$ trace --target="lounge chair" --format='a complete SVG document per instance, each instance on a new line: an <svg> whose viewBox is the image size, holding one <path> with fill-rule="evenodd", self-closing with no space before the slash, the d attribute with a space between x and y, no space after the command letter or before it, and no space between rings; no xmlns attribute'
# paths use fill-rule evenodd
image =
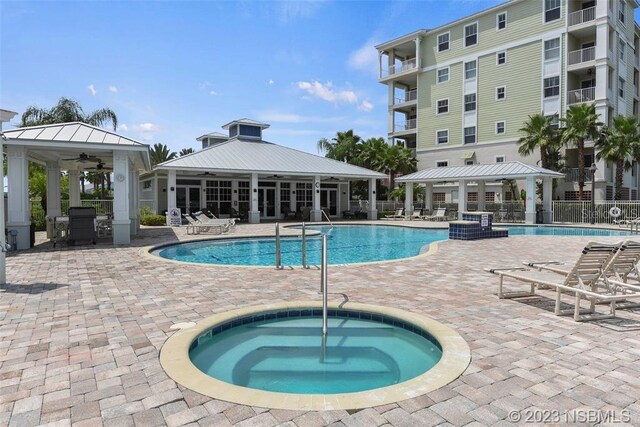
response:
<svg viewBox="0 0 640 427"><path fill-rule="evenodd" d="M235 223L236 218L222 219L214 218L210 218L201 211L198 211L193 214L198 222L203 225L216 226L222 226L222 232L234 231L236 226Z"/></svg>
<svg viewBox="0 0 640 427"><path fill-rule="evenodd" d="M202 232L207 233L218 234L222 234L225 227L222 225L207 225L202 223L195 220L188 214L182 214L183 218L187 221L187 234L199 234Z"/></svg>
<svg viewBox="0 0 640 427"><path fill-rule="evenodd" d="M395 213L391 215L385 215L385 219L404 219L405 217L403 213L403 210L405 209L396 209Z"/></svg>
<svg viewBox="0 0 640 427"><path fill-rule="evenodd" d="M566 275L552 271L522 267L487 269L484 270L499 276L498 298L512 298L535 295L535 285L547 286L556 289L555 315L561 315L573 314L575 321L603 319L615 317L615 311L619 303L631 298L640 298L640 287L632 286L611 280L604 282L607 273L612 261L623 244L621 243L614 244L590 242L583 250L580 257ZM504 292L503 287L505 277L529 284L530 292ZM561 295L563 291L575 295L574 307L570 310L561 310ZM595 303L610 303L610 312L606 314L599 314L595 312ZM580 308L582 297L590 301L590 308L584 311Z"/></svg>
<svg viewBox="0 0 640 427"><path fill-rule="evenodd" d="M422 219L421 210L421 209L417 208L419 209L414 209L413 213L408 217L409 220L420 219Z"/></svg>
<svg viewBox="0 0 640 427"><path fill-rule="evenodd" d="M358 218L359 218L362 212L361 208L357 208L355 209L350 209L342 212L343 218L347 219Z"/></svg>
<svg viewBox="0 0 640 427"><path fill-rule="evenodd" d="M429 221L436 221L445 220L446 218L446 208L438 208L435 214L434 215L426 216L422 216L421 219Z"/></svg>
<svg viewBox="0 0 640 427"><path fill-rule="evenodd" d="M282 209L282 214L284 215L284 219L295 219L296 217L296 213L289 208L288 206L284 206Z"/></svg>

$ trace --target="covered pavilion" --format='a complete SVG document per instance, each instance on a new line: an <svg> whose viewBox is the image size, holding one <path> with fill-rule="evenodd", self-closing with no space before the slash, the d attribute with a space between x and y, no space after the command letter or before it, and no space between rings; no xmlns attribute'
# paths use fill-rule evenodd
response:
<svg viewBox="0 0 640 427"><path fill-rule="evenodd" d="M416 183L425 184L425 209L432 209L432 203L433 183L458 182L458 217L462 220L462 214L467 208L468 183L473 182L477 183L478 199L478 210L482 212L485 208L485 185L487 181L496 181L509 179L526 181L526 198L525 223L533 225L536 221L536 180L541 178L543 187L542 205L543 209L543 223L552 223L552 180L566 177L562 173L517 161L511 162L450 167L440 167L424 169L398 178L396 182L405 184ZM413 185L406 185L405 209L406 214L410 215L413 211Z"/></svg>

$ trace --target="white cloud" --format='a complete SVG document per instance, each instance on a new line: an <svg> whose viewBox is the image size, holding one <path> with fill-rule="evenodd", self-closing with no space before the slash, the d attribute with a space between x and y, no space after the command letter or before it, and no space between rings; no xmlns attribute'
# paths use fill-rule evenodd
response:
<svg viewBox="0 0 640 427"><path fill-rule="evenodd" d="M379 43L373 39L369 39L364 45L349 55L348 62L349 67L359 70L368 71L373 73L377 73L378 61L378 54L374 46Z"/></svg>
<svg viewBox="0 0 640 427"><path fill-rule="evenodd" d="M117 87L113 85L110 85L108 89L109 89L109 91L113 93L117 93L118 91Z"/></svg>
<svg viewBox="0 0 640 427"><path fill-rule="evenodd" d="M332 82L328 82L325 84L315 81L309 82L301 81L297 83L298 88L303 90L313 96L332 103L351 103L349 104L357 103L358 99L356 93L350 90L342 90L342 91L334 89Z"/></svg>
<svg viewBox="0 0 640 427"><path fill-rule="evenodd" d="M97 92L93 84L91 84L87 86L87 88L92 95L93 96L95 96Z"/></svg>
<svg viewBox="0 0 640 427"><path fill-rule="evenodd" d="M361 102L358 108L359 110L367 112L371 111L374 107L374 105L370 102L367 100L365 100Z"/></svg>
<svg viewBox="0 0 640 427"><path fill-rule="evenodd" d="M154 123L147 122L131 126L131 130L141 135L144 140L153 140L156 133L160 132L160 128Z"/></svg>
<svg viewBox="0 0 640 427"><path fill-rule="evenodd" d="M309 116L305 116L294 113L287 113L271 110L258 112L258 119L266 122L289 123L337 123L343 119L340 117L331 117Z"/></svg>
<svg viewBox="0 0 640 427"><path fill-rule="evenodd" d="M129 129L127 125L125 124L120 124L118 125L120 129L124 131L128 131Z"/></svg>
<svg viewBox="0 0 640 427"><path fill-rule="evenodd" d="M304 18L312 16L315 12L325 1L309 1L287 0L276 3L279 9L280 19L285 24L292 21L295 21L300 18Z"/></svg>
<svg viewBox="0 0 640 427"><path fill-rule="evenodd" d="M272 85L276 82L272 79L270 79L268 82L269 85Z"/></svg>
<svg viewBox="0 0 640 427"><path fill-rule="evenodd" d="M211 90L209 93L209 95L213 96L217 96L218 94L215 90Z"/></svg>

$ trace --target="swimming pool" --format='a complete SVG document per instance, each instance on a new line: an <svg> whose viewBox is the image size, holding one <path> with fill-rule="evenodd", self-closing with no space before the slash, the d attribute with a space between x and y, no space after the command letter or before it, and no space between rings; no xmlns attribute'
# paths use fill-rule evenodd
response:
<svg viewBox="0 0 640 427"><path fill-rule="evenodd" d="M328 235L328 264L348 264L398 259L415 256L425 251L431 243L448 239L448 229L432 229L414 228L383 225L337 225L333 227L327 226L308 226L307 230L316 230ZM235 238L181 243L162 247L152 251L155 255L173 260L200 263L230 265L273 266L275 261L275 240L271 238ZM540 227L508 226L510 236L524 235L563 236L629 236L629 232L605 229L566 227ZM282 265L301 266L301 237L282 237L281 242ZM307 236L307 264L319 266L321 254L321 236Z"/></svg>

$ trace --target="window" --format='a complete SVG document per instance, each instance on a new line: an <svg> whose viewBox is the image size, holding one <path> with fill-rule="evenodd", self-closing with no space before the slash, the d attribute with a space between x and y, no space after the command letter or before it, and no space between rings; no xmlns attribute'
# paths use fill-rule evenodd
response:
<svg viewBox="0 0 640 427"><path fill-rule="evenodd" d="M497 14L496 17L496 26L498 31L505 29L507 24L507 12L502 12L504 13Z"/></svg>
<svg viewBox="0 0 640 427"><path fill-rule="evenodd" d="M624 98L625 92L625 81L623 78L619 77L618 89L619 95L620 98Z"/></svg>
<svg viewBox="0 0 640 427"><path fill-rule="evenodd" d="M206 200L206 208L216 215L223 214L231 214L232 188L232 181L215 181L207 180L205 192Z"/></svg>
<svg viewBox="0 0 640 427"><path fill-rule="evenodd" d="M618 40L618 47L619 57L621 61L624 61L625 59L625 47L626 49L625 43L620 37Z"/></svg>
<svg viewBox="0 0 640 427"><path fill-rule="evenodd" d="M553 39L544 41L544 60L550 60L559 58L560 54L560 38Z"/></svg>
<svg viewBox="0 0 640 427"><path fill-rule="evenodd" d="M544 80L544 97L546 98L560 95L559 94L559 75L554 77L546 78Z"/></svg>
<svg viewBox="0 0 640 427"><path fill-rule="evenodd" d="M445 202L445 193L441 192L437 193L433 192L435 193L432 193L432 201L435 202Z"/></svg>
<svg viewBox="0 0 640 427"><path fill-rule="evenodd" d="M291 194L290 183L286 182L280 182L280 208L281 212L286 212L290 207L290 198Z"/></svg>
<svg viewBox="0 0 640 427"><path fill-rule="evenodd" d="M448 129L446 130L441 130L437 131L436 137L437 141L437 144L447 144L449 141L449 133Z"/></svg>
<svg viewBox="0 0 640 427"><path fill-rule="evenodd" d="M620 21L620 22L624 24L625 22L625 17L626 7L625 0L619 0L618 5L618 18Z"/></svg>
<svg viewBox="0 0 640 427"><path fill-rule="evenodd" d="M466 160L465 163L465 165L474 165L474 160Z"/></svg>
<svg viewBox="0 0 640 427"><path fill-rule="evenodd" d="M445 51L449 49L449 45L450 33L449 32L442 34L438 35L438 52L442 52Z"/></svg>
<svg viewBox="0 0 640 427"><path fill-rule="evenodd" d="M464 68L465 66L465 79L471 79L476 78L477 73L477 69L476 60L465 63Z"/></svg>
<svg viewBox="0 0 640 427"><path fill-rule="evenodd" d="M550 126L551 128L556 130L559 129L559 116L556 114L549 116L545 116L545 118L551 117L551 121Z"/></svg>
<svg viewBox="0 0 640 427"><path fill-rule="evenodd" d="M478 39L477 36L478 25L477 23L473 23L464 27L465 38L464 39L464 46L466 47L471 46L477 44Z"/></svg>
<svg viewBox="0 0 640 427"><path fill-rule="evenodd" d="M478 200L478 192L470 192L468 193L467 194L467 201L470 202L477 202Z"/></svg>
<svg viewBox="0 0 640 427"><path fill-rule="evenodd" d="M442 100L438 100L437 103L437 114L445 114L449 112L449 99L444 99Z"/></svg>
<svg viewBox="0 0 640 427"><path fill-rule="evenodd" d="M476 142L476 128L475 126L471 126L469 127L465 127L464 130L464 144L471 144Z"/></svg>
<svg viewBox="0 0 640 427"><path fill-rule="evenodd" d="M506 86L496 87L496 100L502 100L506 99Z"/></svg>
<svg viewBox="0 0 640 427"><path fill-rule="evenodd" d="M238 212L243 213L250 211L250 181L238 181Z"/></svg>
<svg viewBox="0 0 640 427"><path fill-rule="evenodd" d="M506 64L506 51L502 51L497 53L496 58L497 65L501 65Z"/></svg>
<svg viewBox="0 0 640 427"><path fill-rule="evenodd" d="M561 9L560 11L561 4L561 0L544 0L544 14L545 22L550 22L559 19L561 15Z"/></svg>
<svg viewBox="0 0 640 427"><path fill-rule="evenodd" d="M504 155L500 155L495 157L495 162L498 163L503 163L507 160L506 159Z"/></svg>
<svg viewBox="0 0 640 427"><path fill-rule="evenodd" d="M504 121L498 121L500 122L496 122L496 131L495 129L496 134L500 135L501 134L505 134L506 130L506 126Z"/></svg>
<svg viewBox="0 0 640 427"><path fill-rule="evenodd" d="M464 111L467 112L471 112L476 110L476 94L474 93L472 94L468 94L464 96Z"/></svg>
<svg viewBox="0 0 640 427"><path fill-rule="evenodd" d="M608 70L608 79L607 81L608 89L611 90L613 89L613 68L609 67Z"/></svg>
<svg viewBox="0 0 640 427"><path fill-rule="evenodd" d="M302 207L312 206L313 202L313 183L296 183L296 211L300 211Z"/></svg>
<svg viewBox="0 0 640 427"><path fill-rule="evenodd" d="M443 83L448 81L449 79L449 69L448 67L446 68L438 69L437 72L437 83Z"/></svg>
<svg viewBox="0 0 640 427"><path fill-rule="evenodd" d="M448 165L448 161L437 161L436 163L436 167L447 167Z"/></svg>
<svg viewBox="0 0 640 427"><path fill-rule="evenodd" d="M143 190L150 189L152 186L152 181L144 181L143 184Z"/></svg>

